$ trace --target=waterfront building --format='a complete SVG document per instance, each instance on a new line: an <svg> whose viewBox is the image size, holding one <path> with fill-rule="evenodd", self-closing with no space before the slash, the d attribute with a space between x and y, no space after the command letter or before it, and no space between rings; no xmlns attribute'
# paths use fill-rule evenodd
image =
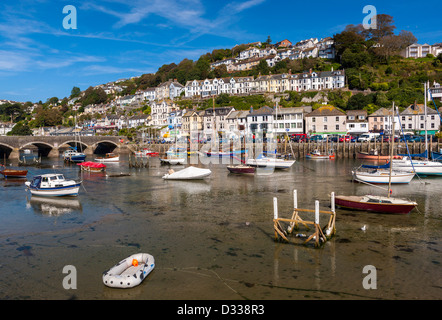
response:
<svg viewBox="0 0 442 320"><path fill-rule="evenodd" d="M304 116L312 111L312 106L302 106L304 107L299 107L283 108L279 107L274 109L273 116L273 131L278 135L283 135L287 134L289 135L296 134L305 133L304 122Z"/></svg>
<svg viewBox="0 0 442 320"><path fill-rule="evenodd" d="M381 108L376 111L368 116L369 132L381 132L390 133L392 126L392 112L390 108ZM398 133L401 128L399 121L398 115L395 115L395 131Z"/></svg>
<svg viewBox="0 0 442 320"><path fill-rule="evenodd" d="M425 108L424 104L418 104L414 103L400 113L400 124L403 130L406 131L413 130L418 132L418 134L425 134L425 125L426 123L426 128L429 134L433 134L437 132L441 124L440 118L436 110L427 106L426 114L427 114L425 119Z"/></svg>
<svg viewBox="0 0 442 320"><path fill-rule="evenodd" d="M268 106L264 106L256 110L254 110L252 106L247 117L248 132L250 132L254 134L261 133L264 135L268 132L272 132L273 124L273 115L274 109Z"/></svg>
<svg viewBox="0 0 442 320"><path fill-rule="evenodd" d="M305 119L306 133L313 134L340 134L338 135L346 134L346 114L342 111L335 107L330 105L326 105L314 110L310 113L305 115Z"/></svg>
<svg viewBox="0 0 442 320"><path fill-rule="evenodd" d="M228 128L228 123L227 119L231 112L236 110L232 107L218 107L216 108L209 108L204 110L202 114L203 120L203 137L207 139L214 137L218 134L222 134L226 132Z"/></svg>
<svg viewBox="0 0 442 320"><path fill-rule="evenodd" d="M346 121L346 130L348 134L353 135L358 135L369 132L369 125L367 115L367 111L365 110L348 110L346 113L347 116Z"/></svg>
<svg viewBox="0 0 442 320"><path fill-rule="evenodd" d="M250 112L247 110L232 110L226 118L226 127L225 129L228 137L231 138L235 138L239 135L244 135L247 128L247 116Z"/></svg>
<svg viewBox="0 0 442 320"><path fill-rule="evenodd" d="M182 136L186 136L191 138L192 139L196 139L201 140L202 138L203 122L203 116L204 110L202 111L197 111L192 109L192 110L187 111L182 117Z"/></svg>

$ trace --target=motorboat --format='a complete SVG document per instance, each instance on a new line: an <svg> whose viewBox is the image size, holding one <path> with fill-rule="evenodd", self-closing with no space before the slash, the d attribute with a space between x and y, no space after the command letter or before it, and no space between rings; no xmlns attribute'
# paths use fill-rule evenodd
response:
<svg viewBox="0 0 442 320"><path fill-rule="evenodd" d="M25 184L28 188L32 195L47 196L77 196L82 182L80 181L78 182L74 180L66 179L63 174L44 174L33 177L32 181L26 181Z"/></svg>
<svg viewBox="0 0 442 320"><path fill-rule="evenodd" d="M73 148L66 150L63 154L63 159L66 161L74 162L76 163L85 161L86 155L85 153L79 152L74 148Z"/></svg>
<svg viewBox="0 0 442 320"><path fill-rule="evenodd" d="M406 199L396 198L384 196L365 195L359 196L344 196L340 195L335 197L335 203L337 206L349 209L367 211L373 212L384 213L407 214L417 206L416 202Z"/></svg>
<svg viewBox="0 0 442 320"><path fill-rule="evenodd" d="M308 159L318 160L322 160L335 159L335 154L331 149L328 154L322 153L317 149L316 149L306 155L307 160Z"/></svg>
<svg viewBox="0 0 442 320"><path fill-rule="evenodd" d="M119 162L119 155L117 155L113 153L106 153L104 157L99 157L95 158L95 161L102 162Z"/></svg>
<svg viewBox="0 0 442 320"><path fill-rule="evenodd" d="M182 170L180 170L176 172L172 169L170 169L168 173L163 176L162 178L166 180L198 180L203 179L207 177L211 174L211 170L209 169L204 169L191 166L188 167Z"/></svg>
<svg viewBox="0 0 442 320"><path fill-rule="evenodd" d="M141 284L141 283L155 267L155 260L152 255L145 253L139 253L132 255L121 261L111 268L103 273L102 279L104 284L109 287L120 288L131 288Z"/></svg>

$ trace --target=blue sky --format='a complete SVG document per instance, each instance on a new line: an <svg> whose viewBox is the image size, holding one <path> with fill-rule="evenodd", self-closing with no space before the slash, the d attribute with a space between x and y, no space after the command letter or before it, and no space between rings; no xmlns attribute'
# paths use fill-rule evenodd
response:
<svg viewBox="0 0 442 320"><path fill-rule="evenodd" d="M91 1L4 0L0 2L0 99L35 102L53 97L63 98L70 95L72 87L77 85L82 91L89 87L123 78L156 72L161 65L180 61L185 58L196 60L199 56L216 48L230 48L237 44L266 40L269 34L274 42L285 39L295 42L312 37L323 38L340 32L349 24L361 24L366 15L362 11L365 5L375 5L378 14L383 13L393 16L397 33L401 30L411 31L418 39L419 43L433 43L442 42L442 26L440 22L442 2L438 0L418 1L375 1L343 0L339 1L235 0L214 1L202 0L134 0L130 1L116 0ZM67 4L76 8L77 29L64 29L63 20L69 15L62 12Z"/></svg>

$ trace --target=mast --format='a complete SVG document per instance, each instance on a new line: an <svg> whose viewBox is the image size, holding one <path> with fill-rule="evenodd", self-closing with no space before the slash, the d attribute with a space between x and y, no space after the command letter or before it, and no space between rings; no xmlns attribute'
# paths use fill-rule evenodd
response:
<svg viewBox="0 0 442 320"><path fill-rule="evenodd" d="M391 147L390 152L390 161L389 176L388 195L388 199L390 196L391 185L392 167L392 163L394 147L394 133L395 129L394 112L394 102L393 100L392 113L392 120L391 139L391 144L390 142Z"/></svg>
<svg viewBox="0 0 442 320"><path fill-rule="evenodd" d="M428 150L427 131L427 91L428 89L426 81L424 84L424 111L425 116L424 120L425 134L425 144L426 156L426 160L428 160Z"/></svg>

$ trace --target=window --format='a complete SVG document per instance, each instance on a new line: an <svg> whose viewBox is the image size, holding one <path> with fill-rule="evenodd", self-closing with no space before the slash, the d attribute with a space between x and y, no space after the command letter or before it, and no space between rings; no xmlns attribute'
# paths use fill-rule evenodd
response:
<svg viewBox="0 0 442 320"><path fill-rule="evenodd" d="M339 122L339 117L337 116L335 120L338 122Z"/></svg>
<svg viewBox="0 0 442 320"><path fill-rule="evenodd" d="M339 130L340 128L339 124L336 125L336 130Z"/></svg>
<svg viewBox="0 0 442 320"><path fill-rule="evenodd" d="M323 121L326 122L328 121L327 117L324 117Z"/></svg>
<svg viewBox="0 0 442 320"><path fill-rule="evenodd" d="M314 117L312 117L312 122L316 122L316 118Z"/></svg>
<svg viewBox="0 0 442 320"><path fill-rule="evenodd" d="M328 126L326 125L324 125L324 130L328 130Z"/></svg>

